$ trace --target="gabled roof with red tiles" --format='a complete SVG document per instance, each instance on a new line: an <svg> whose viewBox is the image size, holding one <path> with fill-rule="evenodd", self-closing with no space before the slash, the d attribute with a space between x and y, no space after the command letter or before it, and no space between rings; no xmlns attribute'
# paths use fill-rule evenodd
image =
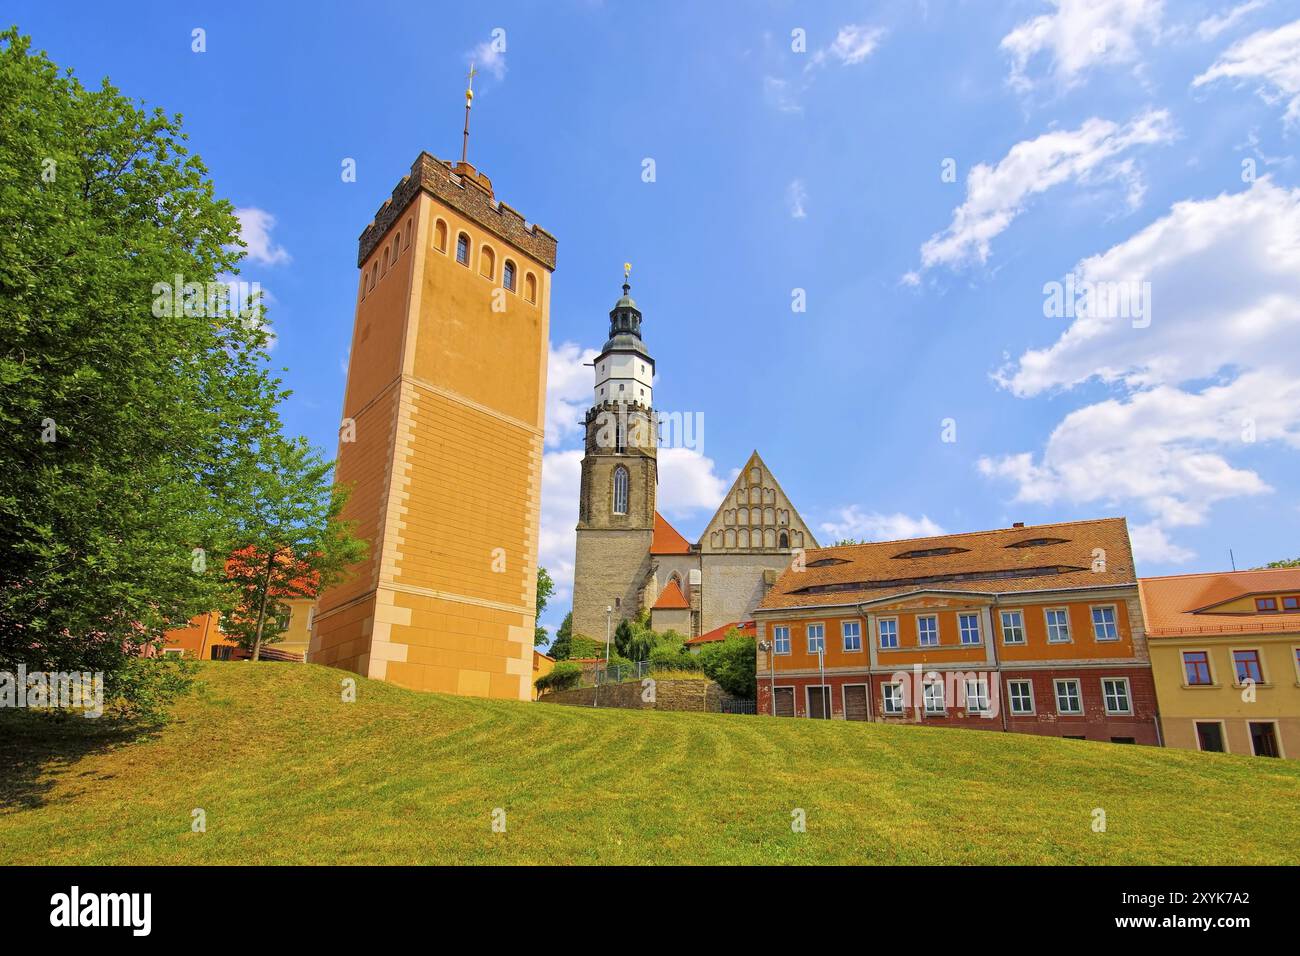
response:
<svg viewBox="0 0 1300 956"><path fill-rule="evenodd" d="M759 605L758 610L847 605L888 599L914 593L939 591L982 594L1080 589L1135 585L1136 577L1126 522L1124 518L1108 518L814 549L806 551L804 571L787 568ZM1104 567L1094 571L1095 558L1104 555Z"/></svg>
<svg viewBox="0 0 1300 956"><path fill-rule="evenodd" d="M650 553L655 555L666 554L690 554L691 544L656 510L654 523Z"/></svg>
<svg viewBox="0 0 1300 956"><path fill-rule="evenodd" d="M756 632L755 622L751 621L728 623L685 641L685 645L697 645L723 641L729 632L734 629L749 636L754 636Z"/></svg>
<svg viewBox="0 0 1300 956"><path fill-rule="evenodd" d="M1144 578L1139 581L1144 617L1148 634L1153 637L1250 633L1300 633L1300 612L1261 613L1216 611L1223 604L1240 598L1291 593L1300 594L1300 568L1288 568L1232 572L1217 572Z"/></svg>
<svg viewBox="0 0 1300 956"><path fill-rule="evenodd" d="M651 610L689 609L690 605L684 595L676 578L671 578Z"/></svg>

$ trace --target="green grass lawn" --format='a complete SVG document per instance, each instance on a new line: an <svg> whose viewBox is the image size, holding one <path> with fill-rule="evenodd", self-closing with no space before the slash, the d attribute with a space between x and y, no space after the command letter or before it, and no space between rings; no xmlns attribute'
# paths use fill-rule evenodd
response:
<svg viewBox="0 0 1300 956"><path fill-rule="evenodd" d="M1300 766L1291 762L985 732L741 716L598 710L420 694L359 678L357 703L340 702L341 672L311 665L204 663L201 690L177 704L173 721L151 734L125 736L105 721L49 721L28 713L0 711L0 863L182 864L201 863L864 863L1300 863ZM206 811L207 833L191 833L191 812ZM493 809L505 809L506 832L492 832ZM1094 807L1106 811L1106 832L1093 832ZM806 813L806 833L791 830L796 807Z"/></svg>

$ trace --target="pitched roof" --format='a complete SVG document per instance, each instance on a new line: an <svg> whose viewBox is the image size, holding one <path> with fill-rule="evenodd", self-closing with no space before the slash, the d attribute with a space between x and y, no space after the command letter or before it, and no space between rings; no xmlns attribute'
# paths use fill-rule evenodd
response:
<svg viewBox="0 0 1300 956"><path fill-rule="evenodd" d="M691 544L660 514L656 510L653 530L650 554L690 554Z"/></svg>
<svg viewBox="0 0 1300 956"><path fill-rule="evenodd" d="M860 603L924 591L949 591L986 594L1133 585L1136 577L1126 522L1124 518L1108 518L823 548L806 551L804 570L787 569L757 607L761 610ZM1105 570L1093 571L1095 549L1104 551Z"/></svg>
<svg viewBox="0 0 1300 956"><path fill-rule="evenodd" d="M672 578L664 588L656 602L651 610L684 609L689 609L690 605L684 595L676 578Z"/></svg>
<svg viewBox="0 0 1300 956"><path fill-rule="evenodd" d="M1252 633L1285 633L1300 632L1300 613L1272 613L1266 614L1214 612L1213 608L1227 601L1259 594L1274 594L1282 592L1300 592L1300 568L1230 572L1216 572L1143 578L1139 582L1144 618L1149 636L1199 635Z"/></svg>
<svg viewBox="0 0 1300 956"><path fill-rule="evenodd" d="M687 646L723 641L728 633L734 629L739 630L743 633L748 632L755 632L755 622L750 621L731 622L689 639L684 642Z"/></svg>

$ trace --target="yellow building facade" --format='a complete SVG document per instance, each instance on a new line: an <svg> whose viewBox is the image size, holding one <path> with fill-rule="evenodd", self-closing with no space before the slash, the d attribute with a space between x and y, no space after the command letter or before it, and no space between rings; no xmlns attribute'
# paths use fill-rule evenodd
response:
<svg viewBox="0 0 1300 956"><path fill-rule="evenodd" d="M370 544L370 555L345 581L322 594L314 619L309 660L421 690L526 700L531 696L550 286L556 251L556 239L494 196L491 181L467 163L449 164L423 152L360 237L357 303L336 470L337 480L353 488L344 516Z"/></svg>
<svg viewBox="0 0 1300 956"><path fill-rule="evenodd" d="M1186 749L1300 759L1300 568L1184 575L1139 580L1165 745Z"/></svg>

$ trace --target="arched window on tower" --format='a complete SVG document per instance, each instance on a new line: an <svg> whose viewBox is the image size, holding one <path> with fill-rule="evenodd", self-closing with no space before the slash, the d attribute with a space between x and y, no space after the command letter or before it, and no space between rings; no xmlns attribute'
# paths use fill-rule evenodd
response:
<svg viewBox="0 0 1300 956"><path fill-rule="evenodd" d="M484 245L481 247L480 260L480 269L481 275L490 279L495 277L495 252L490 246Z"/></svg>
<svg viewBox="0 0 1300 956"><path fill-rule="evenodd" d="M782 549L788 549L789 545L788 534L784 531L782 531L779 536L778 543L778 547Z"/></svg>
<svg viewBox="0 0 1300 956"><path fill-rule="evenodd" d="M525 299L530 303L535 303L537 295L537 281L536 276L531 272L527 272L525 279L524 291Z"/></svg>
<svg viewBox="0 0 1300 956"><path fill-rule="evenodd" d="M628 514L629 484L629 473L626 467L619 466L614 470L613 483L613 514Z"/></svg>
<svg viewBox="0 0 1300 956"><path fill-rule="evenodd" d="M433 243L435 249L439 252L445 253L447 249L448 228L445 221L440 219L435 222Z"/></svg>
<svg viewBox="0 0 1300 956"><path fill-rule="evenodd" d="M503 268L503 288L513 293L516 292L516 268L513 261L506 259Z"/></svg>
<svg viewBox="0 0 1300 956"><path fill-rule="evenodd" d="M458 234L456 249L456 259L459 264L468 266L470 257L470 241L468 235L464 233Z"/></svg>

